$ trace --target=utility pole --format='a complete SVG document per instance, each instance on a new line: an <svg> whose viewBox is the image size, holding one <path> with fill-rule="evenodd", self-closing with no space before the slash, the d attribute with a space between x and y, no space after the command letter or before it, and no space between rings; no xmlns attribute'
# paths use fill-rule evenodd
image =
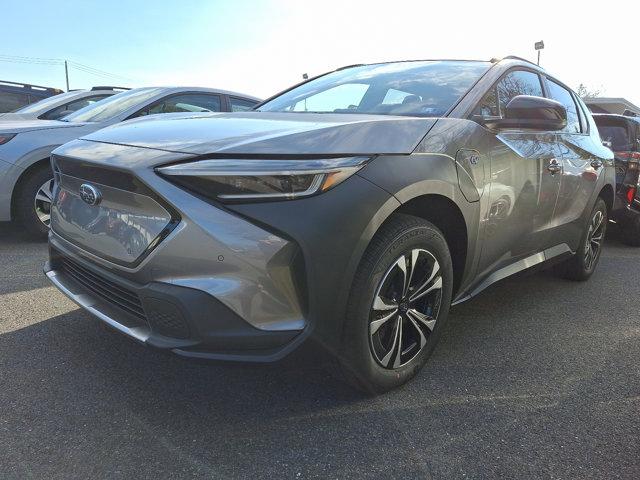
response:
<svg viewBox="0 0 640 480"><path fill-rule="evenodd" d="M67 60L64 61L65 71L66 83L66 87L67 93L69 90L69 82L68 67Z"/></svg>
<svg viewBox="0 0 640 480"><path fill-rule="evenodd" d="M544 42L542 41L538 41L540 42L535 42L534 47L537 52L537 65L540 65L540 54L542 49L544 49Z"/></svg>

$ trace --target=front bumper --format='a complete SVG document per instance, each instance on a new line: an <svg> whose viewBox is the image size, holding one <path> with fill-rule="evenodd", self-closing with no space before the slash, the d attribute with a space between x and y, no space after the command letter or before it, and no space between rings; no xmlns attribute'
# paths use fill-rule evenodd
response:
<svg viewBox="0 0 640 480"><path fill-rule="evenodd" d="M49 280L63 293L76 303L111 327L141 343L157 348L168 349L182 356L222 360L251 361L273 361L279 359L297 346L305 337L303 330L260 330L249 324L221 302L204 291L162 282L152 282L142 285L129 281L91 263L72 253L65 241L53 233L50 236L50 260L45 264L44 271Z"/></svg>
<svg viewBox="0 0 640 480"><path fill-rule="evenodd" d="M293 201L254 203L222 206L199 197L157 175L153 167L182 159L175 153L77 140L54 152L55 171L80 181L63 182L59 191L67 191L61 205L54 201L50 239L51 257L45 271L52 282L77 303L122 332L146 344L166 348L183 355L216 359L270 361L285 356L309 337L330 351L340 343L345 311L352 280L361 257L375 231L399 203L392 195L357 174L324 194ZM149 225L135 195L150 196L171 213L176 226L157 241L132 243ZM68 202L82 182L90 183L103 191L102 206L110 206L103 219L99 211L93 220L77 210L78 201ZM125 300L134 300L133 313L103 292L91 290L91 281L116 294L127 293ZM179 324L178 332L166 330L166 324Z"/></svg>

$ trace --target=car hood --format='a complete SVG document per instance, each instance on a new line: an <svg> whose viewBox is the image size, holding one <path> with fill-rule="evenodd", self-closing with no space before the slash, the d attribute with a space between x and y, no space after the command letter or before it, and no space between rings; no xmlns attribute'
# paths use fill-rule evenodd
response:
<svg viewBox="0 0 640 480"><path fill-rule="evenodd" d="M33 119L23 120L9 119L5 120L0 116L0 133L21 133L39 130L62 128L69 128L78 127L84 125L83 123L73 123L54 120L41 120Z"/></svg>
<svg viewBox="0 0 640 480"><path fill-rule="evenodd" d="M156 118L145 121L128 122L105 129L81 138L86 140L199 155L219 153L242 154L404 154L411 153L438 119L431 118L399 117L380 115L245 112L233 113L188 115L170 118Z"/></svg>

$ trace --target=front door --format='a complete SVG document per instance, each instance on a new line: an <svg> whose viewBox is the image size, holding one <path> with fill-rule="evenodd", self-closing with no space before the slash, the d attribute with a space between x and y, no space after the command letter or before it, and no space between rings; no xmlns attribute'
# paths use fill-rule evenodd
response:
<svg viewBox="0 0 640 480"><path fill-rule="evenodd" d="M486 214L485 239L480 264L480 271L488 273L553 246L554 212L559 192L562 173L562 163L557 146L556 134L547 132L533 133L513 132L503 132L497 136L498 142L490 153L491 170L490 205Z"/></svg>
<svg viewBox="0 0 640 480"><path fill-rule="evenodd" d="M559 192L562 172L562 160L557 145L556 132L540 132L520 130L498 132L487 152L490 162L490 189L489 208L484 212L485 234L479 268L480 275L487 274L552 246L552 236L554 211ZM519 95L544 96L542 81L538 73L533 71L516 69L506 73L483 98L474 114L482 116L502 116L509 101Z"/></svg>

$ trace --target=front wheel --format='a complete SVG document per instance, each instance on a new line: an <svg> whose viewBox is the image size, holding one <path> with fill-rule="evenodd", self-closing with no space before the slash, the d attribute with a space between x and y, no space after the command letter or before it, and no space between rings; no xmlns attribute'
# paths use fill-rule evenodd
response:
<svg viewBox="0 0 640 480"><path fill-rule="evenodd" d="M49 230L49 228L54 179L51 167L47 163L30 172L18 188L14 206L15 215L16 219L32 237L39 239L46 240Z"/></svg>
<svg viewBox="0 0 640 480"><path fill-rule="evenodd" d="M586 280L593 274L601 256L608 220L606 205L602 199L598 198L591 213L589 222L582 237L580 245L575 255L558 266L558 271L561 276L571 280L582 281Z"/></svg>
<svg viewBox="0 0 640 480"><path fill-rule="evenodd" d="M344 329L340 359L344 373L351 384L370 393L381 393L403 384L409 380L423 367L435 346L448 314L452 292L453 274L450 254L444 235L432 224L417 217L396 214L388 221L376 235L364 255L354 280L350 297Z"/></svg>

